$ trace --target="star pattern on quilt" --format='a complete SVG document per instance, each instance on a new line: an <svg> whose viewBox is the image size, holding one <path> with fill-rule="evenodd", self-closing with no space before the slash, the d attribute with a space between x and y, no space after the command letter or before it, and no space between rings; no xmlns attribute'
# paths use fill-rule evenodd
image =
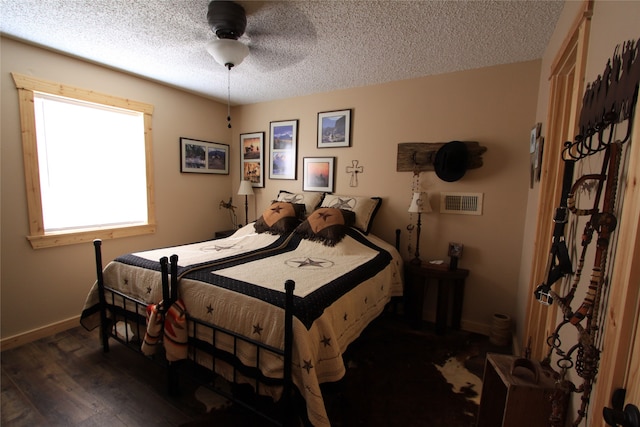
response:
<svg viewBox="0 0 640 427"><path fill-rule="evenodd" d="M272 211L277 214L279 214L283 208L281 205L276 205L275 207L271 208L271 212Z"/></svg>
<svg viewBox="0 0 640 427"><path fill-rule="evenodd" d="M214 250L216 251L220 251L232 249L234 246L235 245L228 246L214 245Z"/></svg>
<svg viewBox="0 0 640 427"><path fill-rule="evenodd" d="M297 263L299 268L300 267L323 267L323 264L327 263L329 261L321 260L314 260L312 259L307 257L306 259L298 261L290 261L293 263Z"/></svg>
<svg viewBox="0 0 640 427"><path fill-rule="evenodd" d="M125 278L123 281L123 282L126 287L129 283L129 280Z"/></svg>
<svg viewBox="0 0 640 427"><path fill-rule="evenodd" d="M152 290L152 289L149 285L146 289L147 294L150 294Z"/></svg>
<svg viewBox="0 0 640 427"><path fill-rule="evenodd" d="M261 333L263 329L258 322L256 325L253 325L253 333L259 335L261 335Z"/></svg>
<svg viewBox="0 0 640 427"><path fill-rule="evenodd" d="M311 360L303 360L304 364L303 364L302 368L306 370L309 375L311 369L313 369L313 364L312 366Z"/></svg>
<svg viewBox="0 0 640 427"><path fill-rule="evenodd" d="M210 304L206 307L207 313L208 314L212 314L213 312L213 308L211 304Z"/></svg>
<svg viewBox="0 0 640 427"><path fill-rule="evenodd" d="M325 347L331 346L331 338L329 338L323 335L323 340L322 338L321 342L324 346Z"/></svg>
<svg viewBox="0 0 640 427"><path fill-rule="evenodd" d="M205 252L212 251L218 252L233 249L240 248L243 246L236 243L231 243L233 244L222 245L224 244L214 244L211 246L206 246L201 248L200 251L201 251Z"/></svg>

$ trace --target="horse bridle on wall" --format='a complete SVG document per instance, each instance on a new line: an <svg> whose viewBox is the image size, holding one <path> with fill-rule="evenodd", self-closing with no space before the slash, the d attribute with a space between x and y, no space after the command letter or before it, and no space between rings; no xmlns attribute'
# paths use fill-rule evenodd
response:
<svg viewBox="0 0 640 427"><path fill-rule="evenodd" d="M604 294L608 288L609 280L606 273L608 259L614 248L609 244L618 225L615 213L619 173L624 144L629 142L632 130L634 110L637 101L640 78L640 44L636 41L628 41L615 48L613 57L608 61L603 74L587 86L583 99L579 123L579 133L572 142L566 142L562 154L566 169L562 200L554 218L556 225L551 253L549 258L547 280L538 286L534 294L538 301L547 305L556 302L561 310L563 317L547 340L550 349L541 364L553 370L557 379L557 389L552 398L552 411L550 422L553 427L563 427L568 396L572 393L581 394L581 404L571 425L578 426L585 418L594 381L598 370L603 332L603 319L601 315L606 305ZM561 250L564 245L564 227L571 213L576 218L581 216L588 217L581 238L581 251L574 271L565 249ZM585 299L573 311L572 304L583 271L587 250L595 235L597 236L593 267ZM577 179L571 186L566 185L573 176L573 167L575 163L603 151L601 174L586 174ZM589 185L596 189L593 208L585 209L577 207L576 193L582 188ZM566 349L560 338L561 330L572 325L578 332L578 342ZM550 287L562 278L573 275L571 285L563 296ZM571 381L567 374L572 368L583 381L578 385ZM627 123L626 136L616 140L616 132L623 122ZM551 367L554 355L559 373Z"/></svg>

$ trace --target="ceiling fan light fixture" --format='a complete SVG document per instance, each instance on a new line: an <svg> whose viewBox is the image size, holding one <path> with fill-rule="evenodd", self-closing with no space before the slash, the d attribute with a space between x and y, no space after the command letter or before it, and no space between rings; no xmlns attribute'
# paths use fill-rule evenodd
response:
<svg viewBox="0 0 640 427"><path fill-rule="evenodd" d="M212 55L216 62L228 68L239 65L246 58L249 53L249 49L246 45L239 41L234 39L216 39L207 43L206 48L210 55Z"/></svg>

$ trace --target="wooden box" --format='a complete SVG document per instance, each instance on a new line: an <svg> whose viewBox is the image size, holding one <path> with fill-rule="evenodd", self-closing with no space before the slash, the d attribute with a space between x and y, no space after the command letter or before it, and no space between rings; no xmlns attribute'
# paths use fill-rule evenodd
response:
<svg viewBox="0 0 640 427"><path fill-rule="evenodd" d="M477 427L538 427L551 425L549 419L552 410L550 397L555 389L555 381L550 372L541 368L539 362L523 359L508 355L489 353L486 359L480 406L478 414Z"/></svg>

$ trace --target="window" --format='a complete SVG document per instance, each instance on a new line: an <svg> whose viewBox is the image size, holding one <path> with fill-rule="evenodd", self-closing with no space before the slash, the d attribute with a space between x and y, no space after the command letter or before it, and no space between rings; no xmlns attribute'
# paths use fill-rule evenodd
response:
<svg viewBox="0 0 640 427"><path fill-rule="evenodd" d="M30 229L28 239L34 248L39 248L85 242L98 238L104 239L151 233L155 231L151 145L151 117L153 106L32 78L13 73L13 77L19 92L25 171Z"/></svg>

